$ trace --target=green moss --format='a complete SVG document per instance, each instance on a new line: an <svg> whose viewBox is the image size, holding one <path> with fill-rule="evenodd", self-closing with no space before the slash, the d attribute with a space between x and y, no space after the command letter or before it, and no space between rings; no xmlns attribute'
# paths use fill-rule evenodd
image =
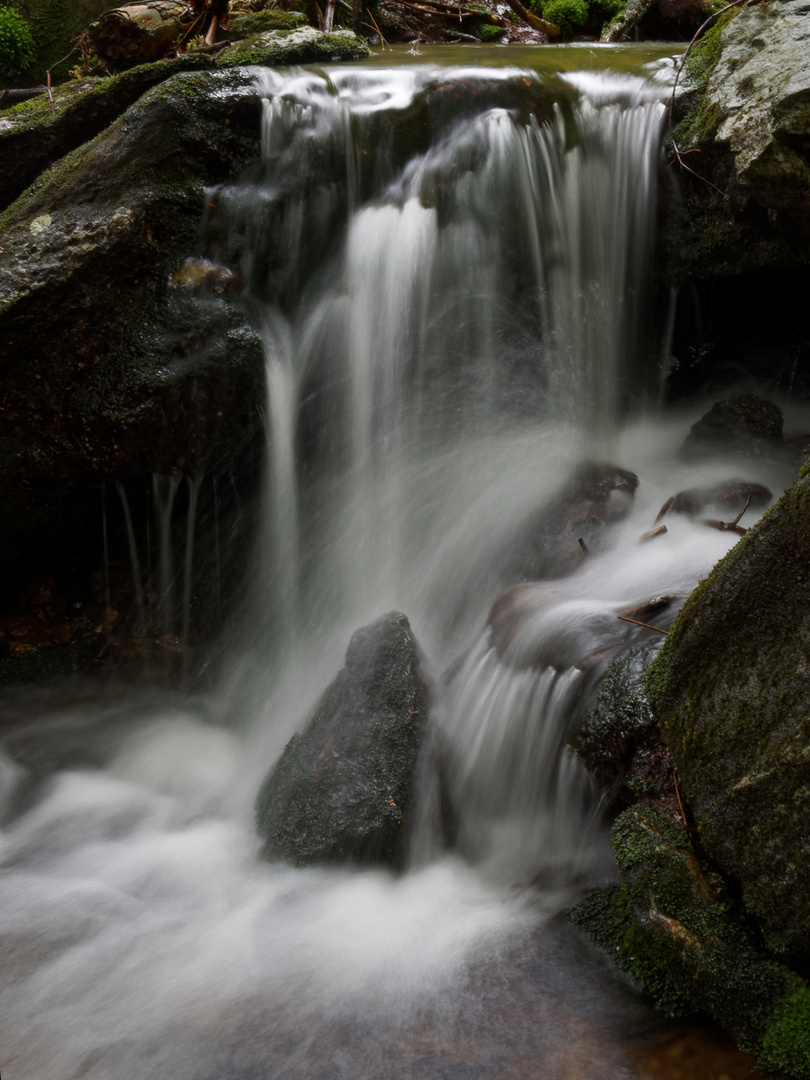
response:
<svg viewBox="0 0 810 1080"><path fill-rule="evenodd" d="M480 28L479 35L482 41L487 42L493 42L502 38L506 31L501 27L493 25L485 25Z"/></svg>
<svg viewBox="0 0 810 1080"><path fill-rule="evenodd" d="M694 92L692 103L675 130L676 141L681 148L694 146L711 138L717 129L720 117L718 107L708 104L705 98L705 92L712 74L720 58L722 47L722 35L725 28L739 13L740 7L722 13L693 45L685 64L685 69Z"/></svg>
<svg viewBox="0 0 810 1080"><path fill-rule="evenodd" d="M258 12L232 19L229 38L234 41L249 37L263 32L275 30L290 30L305 25L307 21L306 16L299 12L290 12L273 9Z"/></svg>
<svg viewBox="0 0 810 1080"><path fill-rule="evenodd" d="M614 853L623 885L590 893L572 912L572 920L594 938L644 989L658 1007L671 1014L706 1012L732 1035L741 1047L755 1053L776 1077L806 1078L809 990L797 975L761 951L736 903L727 894L722 879L692 852L686 833L659 810L633 808L618 817L613 829Z"/></svg>
<svg viewBox="0 0 810 1080"><path fill-rule="evenodd" d="M570 35L585 26L588 20L588 6L585 0L542 0L542 14L543 18L559 27L563 35Z"/></svg>
<svg viewBox="0 0 810 1080"><path fill-rule="evenodd" d="M34 44L30 29L25 21L16 11L7 8L0 10L0 79L9 80L20 74L34 60Z"/></svg>
<svg viewBox="0 0 810 1080"><path fill-rule="evenodd" d="M810 988L804 985L791 995L779 1001L772 1015L758 1055L758 1063L765 1070L775 1075L793 1080L805 1080L810 1074Z"/></svg>

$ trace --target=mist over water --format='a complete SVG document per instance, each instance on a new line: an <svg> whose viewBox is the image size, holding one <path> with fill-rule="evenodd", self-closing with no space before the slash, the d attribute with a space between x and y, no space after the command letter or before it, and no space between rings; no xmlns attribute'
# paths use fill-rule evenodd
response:
<svg viewBox="0 0 810 1080"><path fill-rule="evenodd" d="M656 396L658 345L646 324L662 105L646 80L570 77L556 96L531 72L424 68L256 74L265 105L262 165L215 197L224 256L239 267L266 344L268 448L261 538L250 570L249 598L215 691L193 694L73 687L57 696L10 694L0 762L0 1071L37 1080L321 1078L630 1078L625 1044L652 1023L648 1013L557 915L583 886L611 876L597 793L565 743L613 654L650 634L616 619L616 610L662 594L684 597L736 538L674 515L665 538L638 545L669 494L737 475L728 462L686 466L675 454L694 416L662 418L641 407ZM252 807L260 782L341 666L352 631L392 609L405 611L424 653L436 737L442 743L460 827L457 851L444 852L428 822L417 834L411 869L404 874L333 867L302 870L258 861ZM491 605L510 585L504 555L582 461L597 458L638 473L640 487L601 549L565 578L540 584L506 652L497 652L486 622ZM744 478L774 485L765 463L756 463ZM170 506L176 486L155 484L162 505Z"/></svg>

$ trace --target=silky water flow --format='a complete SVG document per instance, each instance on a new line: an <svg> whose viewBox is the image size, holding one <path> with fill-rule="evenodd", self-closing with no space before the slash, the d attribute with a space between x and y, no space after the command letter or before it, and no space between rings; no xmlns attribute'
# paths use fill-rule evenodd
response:
<svg viewBox="0 0 810 1080"><path fill-rule="evenodd" d="M665 538L638 545L667 495L728 476L728 464L684 465L674 454L692 418L645 414L657 391L659 346L646 326L663 106L657 84L644 79L569 75L552 90L532 72L415 67L256 73L264 103L263 160L237 183L212 194L222 257L247 281L246 300L266 340L268 449L263 517L241 628L232 638L217 691L174 697L150 688L95 700L85 687L58 701L44 691L11 701L20 718L0 753L0 1072L29 1079L316 1080L634 1077L626 1045L656 1023L649 1012L559 915L583 887L612 875L594 790L566 743L610 658L647 632L615 618L617 610L655 595L685 596L735 539L674 515ZM262 779L340 667L351 632L391 609L406 612L422 648L432 691L433 738L441 743L460 832L456 849L445 852L428 813L421 814L407 873L333 866L302 870L258 860L251 805ZM560 580L527 586L502 648L487 621L492 603L521 580L511 569L520 539L582 460L606 461L636 472L641 483L611 529L609 543ZM177 482L155 481L162 550ZM427 766L420 787L427 807L436 783ZM192 524L183 591L191 588ZM163 598L176 587L163 566Z"/></svg>

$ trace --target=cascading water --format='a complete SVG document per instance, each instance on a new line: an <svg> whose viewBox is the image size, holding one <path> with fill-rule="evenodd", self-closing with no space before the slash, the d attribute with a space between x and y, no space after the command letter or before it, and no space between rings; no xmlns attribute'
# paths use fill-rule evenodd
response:
<svg viewBox="0 0 810 1080"><path fill-rule="evenodd" d="M231 645L219 691L174 699L151 691L30 703L8 698L19 717L0 751L0 939L4 959L0 1003L0 1071L42 1080L172 1076L172 1080L520 1077L633 1078L623 1042L651 1020L547 915L559 909L576 874L599 875L600 838L587 836L595 797L565 742L610 656L645 632L616 618L617 610L655 595L684 596L734 539L678 517L663 540L638 546L667 494L727 476L723 463L688 467L674 455L684 431L683 418L646 420L632 409L653 391L658 350L646 327L662 105L647 81L570 77L553 88L527 71L413 68L256 74L265 109L262 162L237 184L209 195L208 233L247 283L246 302L265 335L267 362L268 493L243 628ZM334 867L303 870L257 861L251 807L260 781L340 666L351 631L394 607L408 613L434 679L433 721L460 827L458 852L444 853L422 835L414 867L404 876ZM521 536L555 507L554 494L583 458L607 455L641 480L634 500L615 490L608 541L567 576L507 594L508 629L487 614L496 598L520 580ZM170 529L177 477L155 480L161 604L172 604ZM194 561L196 482L190 485L183 592L185 623ZM540 870L547 888L515 891Z"/></svg>

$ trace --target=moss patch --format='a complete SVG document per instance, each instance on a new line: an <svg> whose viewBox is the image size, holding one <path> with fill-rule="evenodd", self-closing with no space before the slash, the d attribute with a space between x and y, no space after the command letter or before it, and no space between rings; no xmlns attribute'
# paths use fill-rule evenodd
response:
<svg viewBox="0 0 810 1080"><path fill-rule="evenodd" d="M574 910L571 918L608 951L618 964L639 982L659 1007L671 1014L706 1012L730 1033L742 1048L755 1054L777 1076L796 1080L807 1075L806 1066L808 988L797 975L762 952L738 905L729 895L722 879L693 852L685 832L658 810L635 807L621 814L613 828L614 853L623 885L590 893Z"/></svg>

